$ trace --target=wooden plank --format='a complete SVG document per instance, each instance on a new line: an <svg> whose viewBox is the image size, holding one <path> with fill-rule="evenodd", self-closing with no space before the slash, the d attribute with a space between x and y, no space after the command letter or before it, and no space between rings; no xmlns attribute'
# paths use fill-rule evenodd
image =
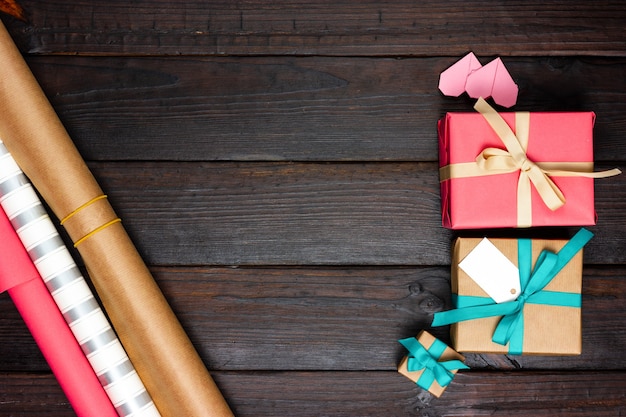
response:
<svg viewBox="0 0 626 417"><path fill-rule="evenodd" d="M432 313L451 307L448 268L320 269L227 269L158 270L154 273L182 322L211 368L223 369L342 370L383 370L395 366L404 352L396 340L417 334L419 330L430 329L437 336L448 342L447 327L431 329ZM586 268L584 272L583 307L583 354L575 357L482 355L468 355L468 365L479 368L512 369L626 369L626 358L616 354L617 347L626 345L626 312L621 301L626 297L626 287L623 283L625 268L610 269Z"/></svg>
<svg viewBox="0 0 626 417"><path fill-rule="evenodd" d="M52 417L65 417L76 416L54 376L49 373L42 374L0 373L0 415L15 417L29 417L33 416Z"/></svg>
<svg viewBox="0 0 626 417"><path fill-rule="evenodd" d="M85 158L91 160L184 160L395 161L434 161L438 159L436 123L448 111L472 112L473 100L464 95L460 99L443 97L437 89L438 74L458 58L389 59L312 57L204 58L122 58L38 57L29 59L29 63ZM620 161L626 153L626 143L621 132L626 131L626 83L614 82L625 77L626 59L562 58L512 58L506 58L506 64L520 86L520 97L515 110L542 111L595 111L597 116L595 130L595 158L599 161Z"/></svg>
<svg viewBox="0 0 626 417"><path fill-rule="evenodd" d="M567 2L533 0L520 3L495 4L489 1L422 1L418 3L401 1L386 2L364 1L356 5L350 1L253 1L233 3L229 1L187 1L183 4L153 0L131 5L123 1L64 3L49 1L21 0L27 11L30 25L12 24L12 30L20 35L20 42L28 53L100 54L131 55L141 54L256 55L279 54L296 55L391 56L457 55L472 50L483 55L625 55L626 40L623 29L626 11L622 4L606 1L587 2L582 0Z"/></svg>
<svg viewBox="0 0 626 417"><path fill-rule="evenodd" d="M440 205L437 166L433 163L360 163L338 164L254 163L129 163L92 163L95 174L146 260L155 265L448 265L450 241L456 234L440 226ZM597 235L586 247L586 262L593 264L623 264L626 257L626 175L596 181L596 202L599 224L591 229ZM459 233L466 236L484 236L571 237L575 228L481 231Z"/></svg>
<svg viewBox="0 0 626 417"><path fill-rule="evenodd" d="M436 399L393 370L381 372L218 372L213 375L234 412L238 417L287 415L292 416L366 416L397 415L430 417L459 416L590 416L599 417L620 415L626 411L626 374L622 372L586 372L582 373L522 372L501 373L466 371L460 372L440 399ZM55 380L49 375L18 374L14 375L0 374L0 414L23 417L35 415L49 417L65 417L73 415Z"/></svg>
<svg viewBox="0 0 626 417"><path fill-rule="evenodd" d="M626 376L623 372L587 373L517 373L462 372L458 375L440 399L435 399L395 372L305 372L294 374L272 373L250 374L217 374L216 379L238 416L272 416L279 415L302 416L344 416L348 415L369 416L393 415L420 416L555 416L615 416L626 411Z"/></svg>
<svg viewBox="0 0 626 417"><path fill-rule="evenodd" d="M51 371L25 324L7 293L3 292L0 297L0 372L7 372L11 371L20 372L30 372Z"/></svg>
<svg viewBox="0 0 626 417"><path fill-rule="evenodd" d="M278 264L443 264L447 263L450 234L439 226L438 180L435 167L431 164L233 164L229 163L189 164L159 164L130 163L122 165L97 164L95 171L130 232L151 264L273 265Z"/></svg>
<svg viewBox="0 0 626 417"><path fill-rule="evenodd" d="M415 335L422 329L427 329L449 344L448 327L431 329L432 313L450 308L449 269L444 267L428 268L183 268L160 267L153 269L156 279L207 366L216 370L384 371L394 368L405 352L397 340ZM467 363L474 369L514 370L519 369L604 370L626 369L626 360L620 349L626 345L626 310L622 302L626 296L626 268L588 268L584 269L583 290L583 354L574 357L467 354ZM4 293L0 298L0 371L43 372L48 369L8 297Z"/></svg>

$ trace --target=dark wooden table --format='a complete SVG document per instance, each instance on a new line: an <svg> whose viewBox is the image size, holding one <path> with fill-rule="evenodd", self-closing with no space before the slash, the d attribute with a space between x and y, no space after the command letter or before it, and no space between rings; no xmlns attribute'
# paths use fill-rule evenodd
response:
<svg viewBox="0 0 626 417"><path fill-rule="evenodd" d="M455 233L440 227L436 122L446 111L471 111L472 99L443 97L437 89L438 74L471 49L485 63L500 55L521 88L516 110L595 110L595 156L598 169L626 166L626 2L612 1L328 1L46 1L22 0L29 23L1 17L109 198L235 414L239 416L613 416L626 415L626 175L596 181L597 226L589 228L597 235L585 249L583 285L583 354L573 357L467 354L471 370L460 373L440 400L424 392L395 371L404 350L396 341L428 328L434 312L450 307L449 272L451 239L459 235L571 237L576 228ZM0 416L72 416L73 412L6 293L0 297ZM447 327L432 332L448 342Z"/></svg>

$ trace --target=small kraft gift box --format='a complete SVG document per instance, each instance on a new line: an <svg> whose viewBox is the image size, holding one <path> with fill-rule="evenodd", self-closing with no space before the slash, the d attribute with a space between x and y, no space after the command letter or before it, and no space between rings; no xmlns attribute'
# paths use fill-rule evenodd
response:
<svg viewBox="0 0 626 417"><path fill-rule="evenodd" d="M453 247L451 282L453 302L455 309L434 314L433 326L450 325L452 347L460 352L469 352L548 355L576 355L581 353L582 345L581 322L582 248L594 234L583 228L570 240L458 238Z"/></svg>
<svg viewBox="0 0 626 417"><path fill-rule="evenodd" d="M428 391L437 397L440 397L452 380L459 369L470 369L463 362L465 358L441 341L426 331L421 331L417 336L400 340L399 341L409 352L401 361L398 367L398 372L417 384L419 387Z"/></svg>
<svg viewBox="0 0 626 417"><path fill-rule="evenodd" d="M593 173L593 128L595 117L594 112L497 112L481 97L477 102L473 113L449 113L438 123L442 226L453 229L470 229L545 226L581 226L594 225L596 221L594 205L594 179L620 174L618 169Z"/></svg>

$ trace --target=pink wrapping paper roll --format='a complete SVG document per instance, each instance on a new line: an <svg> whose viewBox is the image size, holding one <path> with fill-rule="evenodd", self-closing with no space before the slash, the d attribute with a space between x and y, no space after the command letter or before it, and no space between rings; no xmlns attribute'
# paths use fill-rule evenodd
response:
<svg viewBox="0 0 626 417"><path fill-rule="evenodd" d="M0 235L2 239L0 251L0 291L7 290L65 394L77 415L81 417L117 417L116 412L99 381L42 280L10 223L4 211L0 208Z"/></svg>

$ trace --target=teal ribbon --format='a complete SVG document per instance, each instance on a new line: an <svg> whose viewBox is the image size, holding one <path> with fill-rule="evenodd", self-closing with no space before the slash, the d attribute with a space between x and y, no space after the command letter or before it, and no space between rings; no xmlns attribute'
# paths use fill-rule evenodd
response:
<svg viewBox="0 0 626 417"><path fill-rule="evenodd" d="M438 360L448 346L437 338L427 350L415 337L399 340L399 341L409 352L407 363L407 371L412 372L424 370L416 382L419 386L427 390L429 389L435 380L442 387L448 386L454 377L453 370L466 369L470 368L459 360L452 360L439 362Z"/></svg>
<svg viewBox="0 0 626 417"><path fill-rule="evenodd" d="M547 291L543 290L551 281L584 246L594 236L591 232L583 228L556 254L546 250L542 250L532 270L532 241L528 239L518 239L518 263L521 293L516 300L497 304L489 297L457 296L456 301L457 309L435 313L432 326L440 326L463 321L496 316L502 316L495 330L492 338L493 342L503 345L509 344L509 354L522 354L524 323L523 308L528 303L581 308L581 295L577 293Z"/></svg>

